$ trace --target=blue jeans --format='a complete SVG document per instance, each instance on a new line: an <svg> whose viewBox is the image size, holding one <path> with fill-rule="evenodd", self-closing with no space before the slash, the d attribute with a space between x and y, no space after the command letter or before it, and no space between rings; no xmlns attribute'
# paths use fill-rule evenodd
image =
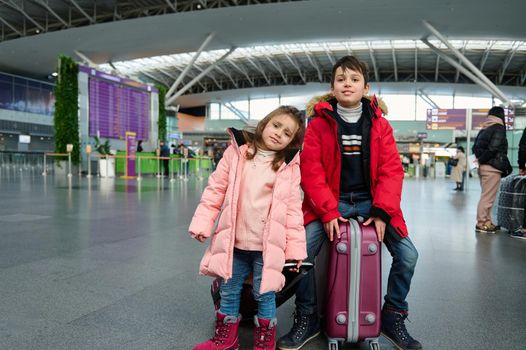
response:
<svg viewBox="0 0 526 350"><path fill-rule="evenodd" d="M238 317L239 313L240 297L243 283L252 271L253 274L253 294L254 298L258 303L258 317L265 319L272 319L276 318L275 292L269 292L262 294L259 293L262 275L263 263L262 251L249 251L234 249L233 262L233 273L231 278L227 282L223 281L220 288L221 301L220 304L220 312L226 315Z"/></svg>
<svg viewBox="0 0 526 350"><path fill-rule="evenodd" d="M397 233L388 225L384 239L385 244L393 259L388 280L387 291L385 298L384 308L396 311L406 312L408 308L406 298L409 291L412 278L418 257L418 252L408 237L402 239L396 238ZM296 293L296 311L303 314L313 314L317 312L316 288L314 272L312 269L299 283ZM368 219L372 203L370 197L367 193L347 193L340 195L339 210L342 216L346 218L360 216ZM313 262L320 250L327 237L321 221L317 220L306 225L307 250L308 256L307 261Z"/></svg>

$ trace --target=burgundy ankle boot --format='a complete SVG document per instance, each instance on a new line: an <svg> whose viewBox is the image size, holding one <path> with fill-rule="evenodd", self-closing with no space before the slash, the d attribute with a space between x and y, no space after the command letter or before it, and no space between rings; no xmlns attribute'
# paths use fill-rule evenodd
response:
<svg viewBox="0 0 526 350"><path fill-rule="evenodd" d="M276 319L271 320L259 318L257 316L253 318L255 323L254 336L254 350L275 350L276 336Z"/></svg>
<svg viewBox="0 0 526 350"><path fill-rule="evenodd" d="M218 311L216 314L216 324L214 337L203 343L196 345L193 350L239 350L238 328L241 317L228 316L223 314Z"/></svg>

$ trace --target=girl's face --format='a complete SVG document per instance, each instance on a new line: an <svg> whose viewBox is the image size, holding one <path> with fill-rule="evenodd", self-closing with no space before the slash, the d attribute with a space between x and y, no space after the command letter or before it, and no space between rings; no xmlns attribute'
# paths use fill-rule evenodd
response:
<svg viewBox="0 0 526 350"><path fill-rule="evenodd" d="M275 116L268 122L263 130L262 135L263 145L259 145L265 150L274 151L281 151L287 147L293 139L299 127L294 119L289 114L280 114Z"/></svg>
<svg viewBox="0 0 526 350"><path fill-rule="evenodd" d="M348 108L358 107L359 104L363 96L367 94L369 86L365 84L364 78L361 72L350 69L344 69L340 66L335 72L335 78L331 92L341 106Z"/></svg>

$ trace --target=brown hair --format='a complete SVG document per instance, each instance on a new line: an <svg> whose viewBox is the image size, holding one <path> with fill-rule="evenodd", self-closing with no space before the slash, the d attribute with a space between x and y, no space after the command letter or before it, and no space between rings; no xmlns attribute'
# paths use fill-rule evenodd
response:
<svg viewBox="0 0 526 350"><path fill-rule="evenodd" d="M336 70L341 67L343 71L348 70L353 70L358 72L362 74L364 78L364 86L368 85L368 74L369 72L367 64L354 56L349 56L349 55L341 58L335 63L332 69L331 80L331 88L334 87L335 78Z"/></svg>
<svg viewBox="0 0 526 350"><path fill-rule="evenodd" d="M278 170L285 158L286 152L291 149L300 149L302 145L305 131L305 119L301 112L296 108L292 106L280 106L271 112L261 120L260 120L252 133L246 129L242 131L245 139L249 145L251 152L247 152L246 159L250 160L254 158L258 149L263 145L262 133L266 126L275 116L284 114L289 116L297 123L298 128L291 142L282 150L277 152L272 163L272 168L275 172Z"/></svg>

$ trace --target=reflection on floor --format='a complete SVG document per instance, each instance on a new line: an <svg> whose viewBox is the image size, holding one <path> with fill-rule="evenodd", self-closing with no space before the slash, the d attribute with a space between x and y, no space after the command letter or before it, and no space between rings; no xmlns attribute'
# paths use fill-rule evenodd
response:
<svg viewBox="0 0 526 350"><path fill-rule="evenodd" d="M142 182L104 179L67 179L0 172L0 341L0 349L188 349L212 335L213 314L209 291L210 279L197 275L198 264L205 247L188 237L186 230L206 181L192 179L188 181L146 178ZM420 258L409 298L411 322L408 327L412 335L423 343L426 349L524 349L526 332L521 331L526 316L526 271L526 241L512 239L504 232L496 234L476 234L474 230L476 206L480 190L476 180L472 179L465 193L452 192L453 185L446 180L406 180L404 187L403 206L412 239L419 250ZM294 302L290 301L278 309L278 332L281 336L290 328ZM241 349L252 349L251 325L241 327ZM302 349L308 350L326 349L326 340L321 336ZM384 249L384 284L391 258ZM388 343L382 340L382 349L393 349Z"/></svg>

